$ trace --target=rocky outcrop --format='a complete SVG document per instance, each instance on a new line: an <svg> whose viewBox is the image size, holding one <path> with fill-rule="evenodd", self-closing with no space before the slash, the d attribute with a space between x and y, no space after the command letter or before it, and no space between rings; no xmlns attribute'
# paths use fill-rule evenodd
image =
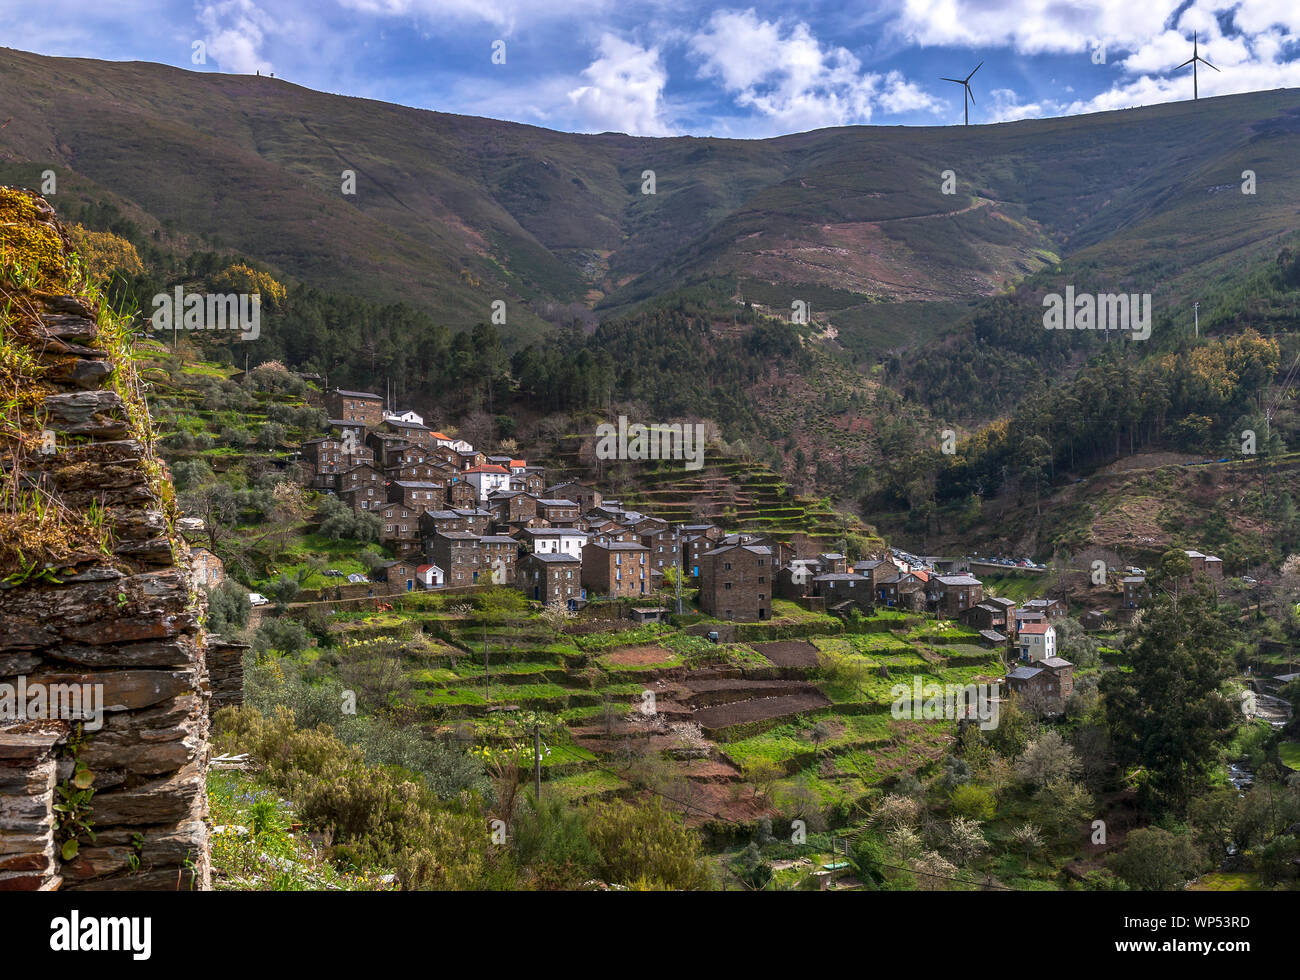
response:
<svg viewBox="0 0 1300 980"><path fill-rule="evenodd" d="M6 391L18 391L17 405L0 408L0 649L0 889L206 889L210 882L206 790L209 682L201 620L204 602L191 585L188 547L172 527L176 516L167 470L153 452L151 428L126 337L70 274L67 240L47 202L35 194L0 187L0 326L5 346L28 357L0 361ZM77 800L76 821L52 808L70 796ZM6 270L23 267L30 255L37 279ZM31 699L38 690L50 695L43 705Z"/></svg>

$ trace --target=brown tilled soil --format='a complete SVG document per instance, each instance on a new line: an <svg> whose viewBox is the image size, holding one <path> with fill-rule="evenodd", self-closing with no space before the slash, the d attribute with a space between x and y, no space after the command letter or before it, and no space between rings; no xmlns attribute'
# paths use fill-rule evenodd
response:
<svg viewBox="0 0 1300 980"><path fill-rule="evenodd" d="M682 766L682 774L687 778L693 781L705 783L727 783L741 780L741 773L736 767L725 761L712 759L702 759L689 761Z"/></svg>
<svg viewBox="0 0 1300 980"><path fill-rule="evenodd" d="M772 663L782 667L814 667L818 665L818 650L814 645L806 641L780 641L754 644L753 648Z"/></svg>
<svg viewBox="0 0 1300 980"><path fill-rule="evenodd" d="M799 694L755 699L728 703L695 711L695 721L707 731L797 714L827 706L832 702L818 691L812 690Z"/></svg>
<svg viewBox="0 0 1300 980"><path fill-rule="evenodd" d="M730 822L744 822L773 812L769 804L756 795L753 787L743 783L727 782L699 782L692 785L691 801L694 807L683 813L687 824L698 824L717 817Z"/></svg>
<svg viewBox="0 0 1300 980"><path fill-rule="evenodd" d="M671 651L659 646L617 647L601 657L610 666L643 666L655 663L662 663L671 659L673 655Z"/></svg>

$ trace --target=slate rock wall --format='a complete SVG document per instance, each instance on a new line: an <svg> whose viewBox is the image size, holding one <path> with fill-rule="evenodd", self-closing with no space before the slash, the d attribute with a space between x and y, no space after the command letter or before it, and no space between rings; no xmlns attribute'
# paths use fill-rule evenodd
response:
<svg viewBox="0 0 1300 980"><path fill-rule="evenodd" d="M85 296L30 289L17 296L13 281L0 277L0 327L7 343L22 343L40 361L30 408L37 427L54 434L54 452L14 449L0 455L0 474L11 491L3 506L20 508L13 487L64 509L70 516L92 514L108 532L98 548L77 547L33 576L29 570L0 585L0 694L19 685L94 684L102 693L102 728L78 732L77 721L66 717L0 718L0 890L207 889L210 881L206 793L209 682L201 620L204 598L192 587L188 546L172 529L175 513L169 476L149 445L146 411L128 358L101 337L100 310ZM0 260L12 258L15 241L57 240L66 261L68 242L47 201L32 193L0 189ZM53 810L59 785L71 789L78 764L92 775L88 820L94 835L58 825ZM75 854L64 860L64 846L75 836ZM16 536L21 525L9 524L5 533Z"/></svg>

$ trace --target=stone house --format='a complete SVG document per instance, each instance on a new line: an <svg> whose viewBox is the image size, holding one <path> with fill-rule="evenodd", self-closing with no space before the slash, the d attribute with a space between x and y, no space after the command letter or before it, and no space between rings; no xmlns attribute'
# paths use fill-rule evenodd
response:
<svg viewBox="0 0 1300 980"><path fill-rule="evenodd" d="M428 543L426 556L428 564L435 564L443 570L445 584L449 587L461 587L480 584L484 569L480 560L480 540L478 535L465 532L439 532L426 539Z"/></svg>
<svg viewBox="0 0 1300 980"><path fill-rule="evenodd" d="M981 602L983 598L983 585L978 579L968 574L934 576L927 591L927 599L933 604L938 615L951 619L958 619L964 611Z"/></svg>
<svg viewBox="0 0 1300 980"><path fill-rule="evenodd" d="M504 490L490 493L485 507L492 513L494 521L507 524L516 523L525 523L537 517L537 499L522 491Z"/></svg>
<svg viewBox="0 0 1300 980"><path fill-rule="evenodd" d="M537 515L552 525L559 525L573 522L579 518L579 506L576 502L565 499L544 497L537 500Z"/></svg>
<svg viewBox="0 0 1300 980"><path fill-rule="evenodd" d="M658 571L679 567L681 555L679 544L680 532L673 528L665 521L657 519L648 519L640 522L633 529L642 544L650 550L652 567Z"/></svg>
<svg viewBox="0 0 1300 980"><path fill-rule="evenodd" d="M192 547L190 553L194 585L214 589L225 580L224 563L220 558L205 547Z"/></svg>
<svg viewBox="0 0 1300 980"><path fill-rule="evenodd" d="M367 488L382 488L385 481L382 473L371 464L359 464L339 474L337 481L337 492L341 494L348 491Z"/></svg>
<svg viewBox="0 0 1300 980"><path fill-rule="evenodd" d="M514 584L530 599L547 603L561 603L572 609L576 600L583 598L582 577L582 563L580 559L565 553L529 553L520 558Z"/></svg>
<svg viewBox="0 0 1300 980"><path fill-rule="evenodd" d="M902 571L891 560L869 559L855 563L854 570L857 574L863 575L870 579L873 595L878 595L878 587L881 582L895 578Z"/></svg>
<svg viewBox="0 0 1300 980"><path fill-rule="evenodd" d="M789 599L799 599L806 595L815 594L813 579L820 574L816 559L804 559L794 558L776 571L774 594L779 597Z"/></svg>
<svg viewBox="0 0 1300 980"><path fill-rule="evenodd" d="M443 485L439 482L390 481L387 485L387 495L389 501L403 504L418 514L428 510L435 510L442 507L445 491Z"/></svg>
<svg viewBox="0 0 1300 980"><path fill-rule="evenodd" d="M1037 663L1020 665L1006 675L1005 680L1011 692L1024 700L1030 708L1039 710L1046 714L1059 714L1073 691L1073 664L1060 658L1054 657Z"/></svg>
<svg viewBox="0 0 1300 980"><path fill-rule="evenodd" d="M380 541L393 548L397 556L404 557L421 551L421 543L417 511L400 502L387 502L373 512L381 519Z"/></svg>
<svg viewBox="0 0 1300 980"><path fill-rule="evenodd" d="M915 572L900 572L896 575L877 581L875 592L878 603L887 608L911 609L915 605L924 607L925 600L926 577Z"/></svg>
<svg viewBox="0 0 1300 980"><path fill-rule="evenodd" d="M704 612L717 618L741 621L763 621L771 618L771 598L775 568L772 549L769 545L737 543L723 546L704 553L701 557L699 603Z"/></svg>
<svg viewBox="0 0 1300 980"><path fill-rule="evenodd" d="M823 597L828 609L848 601L865 612L871 610L874 604L870 581L867 577L853 573L829 573L813 576L812 583L814 594Z"/></svg>
<svg viewBox="0 0 1300 980"><path fill-rule="evenodd" d="M818 558L819 565L824 574L844 574L848 573L847 562L847 556L839 553L819 553Z"/></svg>
<svg viewBox="0 0 1300 980"><path fill-rule="evenodd" d="M1068 612L1066 603L1058 598L1037 598L1026 600L1021 606L1026 612L1042 612L1048 622L1065 618Z"/></svg>
<svg viewBox="0 0 1300 980"><path fill-rule="evenodd" d="M389 479L411 482L434 482L444 487L446 483L446 475L443 469L428 462L419 462L400 465L388 471L387 475Z"/></svg>
<svg viewBox="0 0 1300 980"><path fill-rule="evenodd" d="M545 496L550 499L572 500L579 505L581 513L585 514L595 508L601 506L603 499L601 493L595 487L571 481L557 484L544 489Z"/></svg>
<svg viewBox="0 0 1300 980"><path fill-rule="evenodd" d="M454 509L475 509L480 502L478 491L474 485L458 477L454 477L446 486L445 506Z"/></svg>
<svg viewBox="0 0 1300 980"><path fill-rule="evenodd" d="M386 487L380 485L367 484L338 492L337 497L355 512L374 512L381 508L387 501Z"/></svg>
<svg viewBox="0 0 1300 980"><path fill-rule="evenodd" d="M400 559L381 566L384 577L388 587L389 594L414 591L416 587L418 562L406 559Z"/></svg>
<svg viewBox="0 0 1300 980"><path fill-rule="evenodd" d="M362 422L369 428L377 427L383 422L384 402L382 397L374 393L344 390L336 388L326 393L325 398L326 411L329 417L351 422Z"/></svg>
<svg viewBox="0 0 1300 980"><path fill-rule="evenodd" d="M991 630L1002 632L1007 629L1006 620L1006 615L1003 609L996 605L988 602L983 602L966 610L962 615L961 619L963 623L978 631Z"/></svg>
<svg viewBox="0 0 1300 980"><path fill-rule="evenodd" d="M609 544L589 543L582 549L582 583L588 596L618 598L643 596L651 591L648 561L648 549L638 543L619 542Z"/></svg>
<svg viewBox="0 0 1300 980"><path fill-rule="evenodd" d="M481 582L496 585L513 585L515 581L519 552L519 544L516 539L503 535L484 535L479 538L480 553L479 558L481 568L484 573L480 578Z"/></svg>

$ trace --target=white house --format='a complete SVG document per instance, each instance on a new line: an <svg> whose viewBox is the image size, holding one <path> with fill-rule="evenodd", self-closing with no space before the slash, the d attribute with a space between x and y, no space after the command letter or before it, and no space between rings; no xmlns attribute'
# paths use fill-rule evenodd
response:
<svg viewBox="0 0 1300 980"><path fill-rule="evenodd" d="M1045 623L1027 623L1018 631L1017 646L1021 660L1031 663L1036 663L1056 657L1056 632L1054 627Z"/></svg>
<svg viewBox="0 0 1300 980"><path fill-rule="evenodd" d="M411 410L407 410L400 413L385 411L382 418L386 421L391 422L413 423L419 425L424 425L423 417Z"/></svg>
<svg viewBox="0 0 1300 980"><path fill-rule="evenodd" d="M416 578L425 589L441 588L444 583L444 573L439 566L427 564L416 567Z"/></svg>
<svg viewBox="0 0 1300 980"><path fill-rule="evenodd" d="M494 464L486 464L481 466L472 467L463 471L462 476L476 488L480 501L486 501L492 492L509 489L510 471L505 467Z"/></svg>
<svg viewBox="0 0 1300 980"><path fill-rule="evenodd" d="M523 531L524 538L531 546L531 551L536 554L566 554L578 559L582 558L582 551L588 540L587 532L571 528L554 527L550 528L528 528Z"/></svg>
<svg viewBox="0 0 1300 980"><path fill-rule="evenodd" d="M449 436L439 431L432 432L432 437L436 446L447 446L459 452L472 452L472 445L464 439L460 439Z"/></svg>

